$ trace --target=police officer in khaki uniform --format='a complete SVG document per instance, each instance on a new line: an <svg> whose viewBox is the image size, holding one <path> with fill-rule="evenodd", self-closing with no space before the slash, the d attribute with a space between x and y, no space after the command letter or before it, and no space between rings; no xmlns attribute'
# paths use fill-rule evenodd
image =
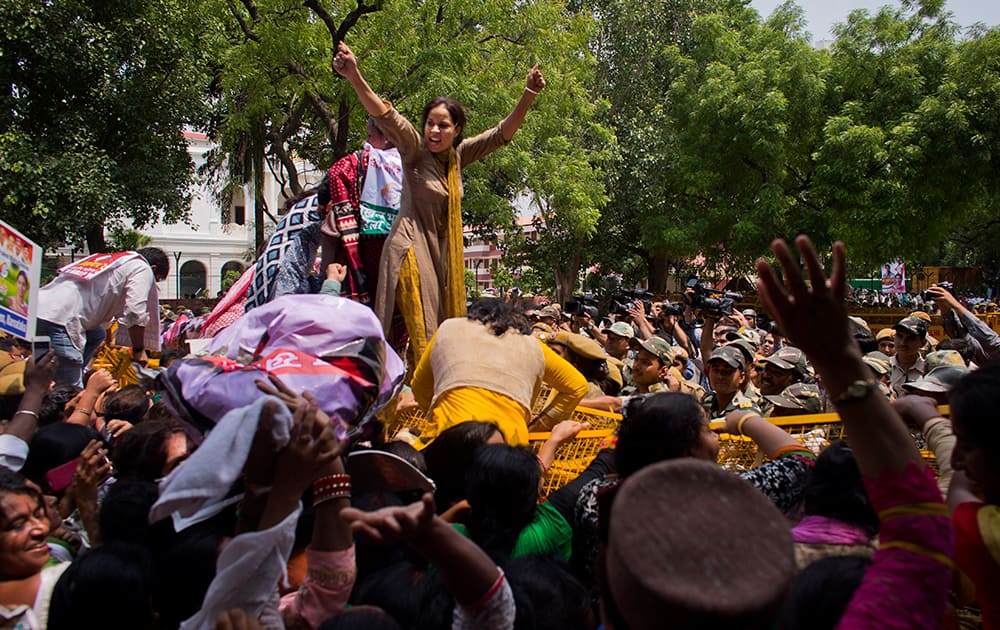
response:
<svg viewBox="0 0 1000 630"><path fill-rule="evenodd" d="M713 390L704 396L702 403L711 419L720 419L732 410L751 410L760 414L759 406L741 391L742 383L746 375L746 357L738 347L725 346L714 349L707 364L709 382Z"/></svg>

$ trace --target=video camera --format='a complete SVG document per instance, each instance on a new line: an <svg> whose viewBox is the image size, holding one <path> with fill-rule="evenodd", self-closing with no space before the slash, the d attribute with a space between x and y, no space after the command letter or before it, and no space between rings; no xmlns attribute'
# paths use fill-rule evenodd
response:
<svg viewBox="0 0 1000 630"><path fill-rule="evenodd" d="M954 287L953 283L945 281L939 282L934 285L944 289L950 293L954 294ZM934 295L931 295L929 291L925 290L921 294L922 298L925 302L934 300Z"/></svg>
<svg viewBox="0 0 1000 630"><path fill-rule="evenodd" d="M599 312L597 307L598 301L590 292L583 294L576 294L571 299L564 303L563 308L564 313L571 316L581 316L585 314L589 316L592 320L596 320Z"/></svg>
<svg viewBox="0 0 1000 630"><path fill-rule="evenodd" d="M642 303L644 313L648 315L651 311L653 294L645 289L625 290L620 289L612 297L608 312L612 314L623 316L628 316L629 310L634 302L638 301Z"/></svg>
<svg viewBox="0 0 1000 630"><path fill-rule="evenodd" d="M692 276L686 283L686 288L693 289L693 294L685 297L690 301L691 308L711 317L718 318L732 314L734 305L739 301L743 299L743 295L738 293L718 290L700 282L696 276Z"/></svg>
<svg viewBox="0 0 1000 630"><path fill-rule="evenodd" d="M684 317L684 307L682 303L670 302L664 301L661 306L661 314L666 315L670 315L678 317Z"/></svg>

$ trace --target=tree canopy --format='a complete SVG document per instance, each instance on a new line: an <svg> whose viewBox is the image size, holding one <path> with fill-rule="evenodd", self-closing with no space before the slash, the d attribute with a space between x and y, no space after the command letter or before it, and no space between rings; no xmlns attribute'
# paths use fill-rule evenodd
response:
<svg viewBox="0 0 1000 630"><path fill-rule="evenodd" d="M996 141L998 56L997 29L976 28L961 36L941 0L907 1L872 14L856 10L836 31L837 39L829 51L810 46L800 9L788 2L764 20L740 3L683 2L688 11L674 5L674 21L612 0L603 1L617 19L603 26L609 38L618 33L626 45L605 56L609 90L619 95L610 114L623 152L621 166L609 184L611 202L599 228L616 247L600 252L601 260L629 272L629 261L620 252L634 251L654 279L664 266L682 267L700 255L726 269L749 269L750 260L766 253L769 240L808 232L823 249L836 239L846 240L856 266L866 270L895 255L922 261L939 256L947 239L970 238L967 221L991 227L988 217L995 213L997 184Z"/></svg>
<svg viewBox="0 0 1000 630"><path fill-rule="evenodd" d="M961 32L940 0L906 0L873 13L855 10L835 31L836 39L827 51L811 46L801 10L789 1L764 19L743 0L536 0L455 0L425 4L382 0L220 0L109 2L0 0L0 76L6 82L0 110L0 209L5 219L49 246L69 242L103 248L103 228L186 219L193 172L182 134L186 124L206 131L220 147L211 164L224 192L272 173L287 198L303 191L333 161L361 145L365 114L350 88L331 69L333 50L342 38L352 46L371 85L413 121L429 97L447 93L467 105L471 134L497 123L516 102L529 66L539 62L549 84L510 146L465 170L464 213L479 236L502 245L505 268L564 296L576 286L579 270L597 264L602 273L622 274L627 285L645 278L661 289L668 269L736 272L767 250L770 239L808 232L820 248L844 239L860 272L896 255L916 263L982 264L990 278L1000 273L1000 224L996 213L1000 176L1000 29L978 26ZM523 199L538 216L527 239L517 226L513 199ZM318 169L309 175L299 172L306 162ZM258 220L268 210L257 198Z"/></svg>
<svg viewBox="0 0 1000 630"><path fill-rule="evenodd" d="M160 220L175 221L186 217L191 206L187 190L192 178L192 165L183 136L184 125L204 122L208 81L207 66L216 33L198 4L171 0L85 2L81 0L18 1L2 0L0 6L0 149L0 209L5 219L46 246L88 243L95 252L104 248L103 228L131 223L140 228Z"/></svg>

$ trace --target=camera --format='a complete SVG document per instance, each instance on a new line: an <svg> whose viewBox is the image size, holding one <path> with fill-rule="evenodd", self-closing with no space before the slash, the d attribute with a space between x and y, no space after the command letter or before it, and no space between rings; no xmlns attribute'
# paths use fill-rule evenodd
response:
<svg viewBox="0 0 1000 630"><path fill-rule="evenodd" d="M952 282L943 281L936 284L936 286L946 290L950 293L954 294L954 286ZM935 298L928 290L924 290L921 294L922 299L926 302L931 301Z"/></svg>
<svg viewBox="0 0 1000 630"><path fill-rule="evenodd" d="M629 310L634 302L638 301L642 303L645 314L650 314L652 307L652 302L653 294L647 290L641 289L633 290L620 290L612 296L608 312L612 314L623 316L628 316Z"/></svg>
<svg viewBox="0 0 1000 630"><path fill-rule="evenodd" d="M682 304L670 302L663 302L661 306L661 315L670 315L678 317L684 317L684 308Z"/></svg>
<svg viewBox="0 0 1000 630"><path fill-rule="evenodd" d="M570 316L579 316L588 315L592 320L596 320L598 316L598 307L597 309L598 300L590 293L575 295L563 305L563 312Z"/></svg>
<svg viewBox="0 0 1000 630"><path fill-rule="evenodd" d="M720 318L726 315L731 315L735 304L743 299L743 295L738 293L718 290L700 282L696 276L692 276L686 283L686 288L693 289L693 293L685 298L690 300L691 309L700 311L704 314L714 318Z"/></svg>

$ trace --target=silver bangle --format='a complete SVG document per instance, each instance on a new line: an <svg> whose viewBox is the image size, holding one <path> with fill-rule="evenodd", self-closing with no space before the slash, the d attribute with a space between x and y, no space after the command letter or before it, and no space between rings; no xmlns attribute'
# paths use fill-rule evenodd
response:
<svg viewBox="0 0 1000 630"><path fill-rule="evenodd" d="M14 414L14 416L21 414L24 414L32 416L37 420L39 418L38 414L34 411L27 409L18 409Z"/></svg>
<svg viewBox="0 0 1000 630"><path fill-rule="evenodd" d="M524 90L525 91L530 93L534 95L538 95L540 93L527 87L525 87Z"/></svg>

